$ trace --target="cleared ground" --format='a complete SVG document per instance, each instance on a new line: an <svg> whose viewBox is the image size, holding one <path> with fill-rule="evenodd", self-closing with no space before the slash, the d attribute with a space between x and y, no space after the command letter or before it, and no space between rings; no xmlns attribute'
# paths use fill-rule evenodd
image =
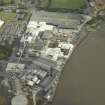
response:
<svg viewBox="0 0 105 105"><path fill-rule="evenodd" d="M47 8L49 3L49 0L40 0L40 2L39 6L42 8Z"/></svg>

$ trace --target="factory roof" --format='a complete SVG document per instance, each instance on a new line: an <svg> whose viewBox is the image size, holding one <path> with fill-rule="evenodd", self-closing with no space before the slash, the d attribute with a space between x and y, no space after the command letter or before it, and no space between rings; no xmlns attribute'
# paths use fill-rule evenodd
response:
<svg viewBox="0 0 105 105"><path fill-rule="evenodd" d="M43 63L39 61L34 61L34 63L33 61L34 65L36 65L42 68L43 69L47 70L51 70L51 66Z"/></svg>
<svg viewBox="0 0 105 105"><path fill-rule="evenodd" d="M36 37L34 47L35 50L40 50L44 47L44 43L43 42L40 38Z"/></svg>
<svg viewBox="0 0 105 105"><path fill-rule="evenodd" d="M52 60L56 61L58 58L59 57L60 57L64 56L60 49L61 48L48 48L46 52L46 56L52 56Z"/></svg>
<svg viewBox="0 0 105 105"><path fill-rule="evenodd" d="M27 85L32 86L34 85L34 82L30 80L28 80L27 83Z"/></svg>
<svg viewBox="0 0 105 105"><path fill-rule="evenodd" d="M55 64L57 63L53 61L49 59L48 59L45 57L39 57L37 60L37 61L45 64L50 66L51 67L55 68L57 65Z"/></svg>
<svg viewBox="0 0 105 105"><path fill-rule="evenodd" d="M43 33L41 38L44 39L51 39L53 37L53 33L52 32L47 30L48 31L44 31L44 33Z"/></svg>
<svg viewBox="0 0 105 105"><path fill-rule="evenodd" d="M23 20L25 16L25 14L17 14L16 16L18 20Z"/></svg>
<svg viewBox="0 0 105 105"><path fill-rule="evenodd" d="M37 27L37 30L42 31L49 30L53 30L53 26L51 25L47 25L46 22L40 22L34 21L30 21L27 27L28 28L32 28L36 29Z"/></svg>
<svg viewBox="0 0 105 105"><path fill-rule="evenodd" d="M62 49L68 49L72 50L74 48L73 44L64 43L60 42L62 43L59 43L58 47L60 47Z"/></svg>
<svg viewBox="0 0 105 105"><path fill-rule="evenodd" d="M28 25L27 26L27 32L31 33L33 35L29 36L27 36L29 37L25 40L31 43L33 39L34 40L35 40L37 36L38 36L40 32L47 30L53 30L53 27L55 27L51 25L47 25L46 22L40 22L34 21L30 21Z"/></svg>
<svg viewBox="0 0 105 105"><path fill-rule="evenodd" d="M39 24L35 21L30 21L28 25L27 24L27 28L37 28L37 24Z"/></svg>
<svg viewBox="0 0 105 105"><path fill-rule="evenodd" d="M53 78L55 77L53 76L49 76L45 79L44 80L41 84L41 85L44 89L45 91L49 91L47 90L51 87Z"/></svg>

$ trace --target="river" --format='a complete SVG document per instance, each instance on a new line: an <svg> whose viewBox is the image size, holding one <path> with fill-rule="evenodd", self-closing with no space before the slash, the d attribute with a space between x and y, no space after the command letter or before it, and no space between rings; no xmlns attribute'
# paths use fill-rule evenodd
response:
<svg viewBox="0 0 105 105"><path fill-rule="evenodd" d="M57 90L54 101L52 105L105 105L105 25L103 25L100 29L95 32L93 32L89 33L88 37L79 45L73 53L71 57L68 61L63 71L59 85L57 89Z"/></svg>

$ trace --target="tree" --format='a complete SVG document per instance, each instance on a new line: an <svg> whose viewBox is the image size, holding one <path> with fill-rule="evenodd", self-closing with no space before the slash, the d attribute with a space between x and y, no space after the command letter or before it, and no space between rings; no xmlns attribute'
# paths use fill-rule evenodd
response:
<svg viewBox="0 0 105 105"><path fill-rule="evenodd" d="M3 5L4 4L3 0L0 0L0 5Z"/></svg>
<svg viewBox="0 0 105 105"><path fill-rule="evenodd" d="M11 4L14 4L14 0L11 0Z"/></svg>

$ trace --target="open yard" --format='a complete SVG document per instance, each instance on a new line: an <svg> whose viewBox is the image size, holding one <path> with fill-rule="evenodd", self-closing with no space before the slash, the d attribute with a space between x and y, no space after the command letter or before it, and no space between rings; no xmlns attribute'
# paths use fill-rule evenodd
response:
<svg viewBox="0 0 105 105"><path fill-rule="evenodd" d="M37 6L44 9L48 8L46 9L65 9L68 10L66 9L70 10L71 9L72 10L79 9L85 5L85 0L39 0L39 5Z"/></svg>

